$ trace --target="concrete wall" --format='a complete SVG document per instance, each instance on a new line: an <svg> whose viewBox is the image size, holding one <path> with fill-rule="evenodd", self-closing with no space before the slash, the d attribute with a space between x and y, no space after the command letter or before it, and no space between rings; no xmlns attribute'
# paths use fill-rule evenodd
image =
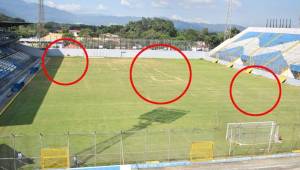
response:
<svg viewBox="0 0 300 170"><path fill-rule="evenodd" d="M88 54L90 58L113 57L118 57L131 58L136 56L136 54L141 50L130 50L110 49L87 49ZM182 58L182 57L177 51L157 50L148 50L143 53L141 57L146 58ZM48 56L56 57L57 56L81 56L84 54L82 50L83 49L49 49L48 54ZM210 57L208 52L196 51L183 51L184 54L190 59L199 59L201 58L210 61L214 60L214 58ZM29 47L22 45L18 45L17 48L18 48L25 52L35 56L41 56L43 52L43 51L35 48ZM260 75L269 78L274 79L274 77L268 73L258 70L254 69L253 74ZM286 83L291 85L300 86L300 80L296 80L291 78L288 78L286 82ZM241 63L235 63L233 68L240 69L244 67L245 66ZM224 61L219 61L219 63L223 65L226 65L230 62Z"/></svg>

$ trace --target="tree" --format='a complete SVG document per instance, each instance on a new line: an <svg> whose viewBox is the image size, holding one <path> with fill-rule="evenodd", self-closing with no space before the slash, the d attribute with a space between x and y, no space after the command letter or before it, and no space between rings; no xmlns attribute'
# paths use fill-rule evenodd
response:
<svg viewBox="0 0 300 170"><path fill-rule="evenodd" d="M235 27L234 26L231 30L231 37L232 37L240 33L242 31L239 30Z"/></svg>
<svg viewBox="0 0 300 170"><path fill-rule="evenodd" d="M74 39L75 37L72 33L66 32L68 33L63 33L63 35L62 36L67 38L71 38Z"/></svg>
<svg viewBox="0 0 300 170"><path fill-rule="evenodd" d="M223 42L223 40L224 34L222 33L213 33L209 34L208 36L206 36L205 40L204 40L206 44L208 44L210 48L214 48Z"/></svg>
<svg viewBox="0 0 300 170"><path fill-rule="evenodd" d="M62 29L60 28L65 27L61 25L61 24L53 22L47 22L46 24L45 22L44 28L48 30L50 32L57 32L57 30Z"/></svg>
<svg viewBox="0 0 300 170"><path fill-rule="evenodd" d="M173 37L173 38L177 36L177 31L172 21L167 20L158 18L142 18L142 20L129 22L121 31L121 35L127 38L144 38L151 39L168 38L168 39ZM150 33L150 35L147 35L146 32Z"/></svg>
<svg viewBox="0 0 300 170"><path fill-rule="evenodd" d="M79 36L84 37L91 37L93 33L93 31L89 28L83 28L85 29L81 29L79 35Z"/></svg>
<svg viewBox="0 0 300 170"><path fill-rule="evenodd" d="M17 27L15 32L21 37L23 38L32 37L36 35L36 26L34 25L29 25L25 26L21 25L22 26Z"/></svg>
<svg viewBox="0 0 300 170"><path fill-rule="evenodd" d="M191 29L187 29L189 30L184 30L183 33L182 33L185 38L185 40L192 41L198 41L199 39L199 32L195 30Z"/></svg>

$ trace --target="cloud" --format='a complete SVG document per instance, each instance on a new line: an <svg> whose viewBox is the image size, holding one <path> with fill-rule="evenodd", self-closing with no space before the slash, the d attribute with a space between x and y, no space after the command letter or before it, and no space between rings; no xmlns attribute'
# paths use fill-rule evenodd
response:
<svg viewBox="0 0 300 170"><path fill-rule="evenodd" d="M199 17L193 18L189 18L189 19L179 16L175 14L176 15L172 15L171 18L173 20L178 20L187 22L198 23L210 23L208 21L204 19Z"/></svg>
<svg viewBox="0 0 300 170"><path fill-rule="evenodd" d="M120 1L121 5L126 6L130 8L142 8L143 6L143 1L139 0L122 0Z"/></svg>
<svg viewBox="0 0 300 170"><path fill-rule="evenodd" d="M169 5L169 1L167 0L152 0L151 5L152 3L152 6L157 8L161 8L165 7Z"/></svg>
<svg viewBox="0 0 300 170"><path fill-rule="evenodd" d="M233 5L237 7L243 6L242 5L242 4L240 0L232 0Z"/></svg>
<svg viewBox="0 0 300 170"><path fill-rule="evenodd" d="M216 2L214 1L216 0L183 0L183 2L189 5L210 5Z"/></svg>
<svg viewBox="0 0 300 170"><path fill-rule="evenodd" d="M240 0L232 0L232 6L234 7L238 7L242 6L242 4ZM227 4L229 1L229 0L225 0Z"/></svg>
<svg viewBox="0 0 300 170"><path fill-rule="evenodd" d="M152 0L151 4L152 4L153 7L160 7L158 8L167 7L169 5L173 4L171 3L179 4L179 6L182 6L186 8L201 6L203 6L214 5L216 2L216 0ZM239 0L234 0L237 1Z"/></svg>
<svg viewBox="0 0 300 170"><path fill-rule="evenodd" d="M181 0L180 3L180 5L184 7L185 8L195 8L203 6L212 6L216 4L216 0Z"/></svg>
<svg viewBox="0 0 300 170"><path fill-rule="evenodd" d="M107 7L105 5L101 4L100 3L97 7L98 10L107 10Z"/></svg>
<svg viewBox="0 0 300 170"><path fill-rule="evenodd" d="M81 6L78 4L73 3L65 4L61 4L55 3L52 1L46 1L46 5L50 7L55 8L66 11L73 12L77 11L81 9Z"/></svg>
<svg viewBox="0 0 300 170"><path fill-rule="evenodd" d="M132 5L130 1L128 0L121 0L120 4L121 2L121 5L128 6L130 7Z"/></svg>

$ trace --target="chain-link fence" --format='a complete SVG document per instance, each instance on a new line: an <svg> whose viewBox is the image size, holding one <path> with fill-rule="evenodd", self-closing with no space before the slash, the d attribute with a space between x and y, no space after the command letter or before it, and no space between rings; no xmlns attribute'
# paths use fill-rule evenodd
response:
<svg viewBox="0 0 300 170"><path fill-rule="evenodd" d="M153 44L169 44L175 46L184 51L190 51L194 49L195 50L207 51L209 50L207 45L203 42L199 42L182 40L178 40L158 39L137 39L117 38L95 37L76 37L78 38L74 38L79 41L88 49L116 49L133 50L137 50L141 49L146 46ZM53 41L57 39L57 37L49 37L46 39L41 39L41 42L36 41L29 39L20 39L21 43L31 46L44 48L45 47L49 44L49 42ZM158 48L153 48L156 49L164 49L164 47L156 47ZM64 48L68 48L66 43ZM73 47L68 47L71 48L75 48Z"/></svg>
<svg viewBox="0 0 300 170"><path fill-rule="evenodd" d="M12 134L8 136L4 136L0 137L0 169L34 169L40 167L40 152L42 148L57 148L68 147L70 154L70 165L73 167L78 166L82 167L117 164L128 164L141 163L149 161L165 161L188 160L190 149L192 142L201 141L214 141L214 158L229 157L228 153L229 145L225 138L226 128L215 128L211 129L167 130L155 131L146 130L134 131L129 131L105 133L101 132L85 133L73 133L69 132L64 134L59 135L41 134L32 136ZM231 156L257 155L290 152L294 150L300 149L300 125L282 125L281 130L290 135L282 136L282 143L273 143L270 152L267 145L233 146Z"/></svg>
<svg viewBox="0 0 300 170"><path fill-rule="evenodd" d="M100 48L109 49L140 49L146 46L153 44L162 44L160 43L173 45L183 50L192 50L192 47L197 47L197 43L192 41L172 40L161 39L163 40L156 39L158 40L152 39L136 39L116 38L109 38L101 37L95 38L83 37L79 37L81 38L76 38L84 44L86 48L96 49Z"/></svg>

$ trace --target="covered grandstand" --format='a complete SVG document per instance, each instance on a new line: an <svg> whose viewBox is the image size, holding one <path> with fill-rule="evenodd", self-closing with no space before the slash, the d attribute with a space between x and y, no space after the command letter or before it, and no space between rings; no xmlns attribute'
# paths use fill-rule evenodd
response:
<svg viewBox="0 0 300 170"><path fill-rule="evenodd" d="M295 81L295 79L300 80L300 29L292 28L266 28L250 27L231 39L226 41L210 52L210 56L217 59L221 63L226 64L230 67L236 67L238 68L249 65L260 65L265 66L273 70L276 74L281 75L283 81L287 80L293 84L299 84L299 81Z"/></svg>
<svg viewBox="0 0 300 170"><path fill-rule="evenodd" d="M19 23L1 22L0 25L0 108L3 108L6 104L8 102L18 93L31 78L36 72L39 68L39 63L38 56L35 56L26 52L26 47L19 44L17 44L18 36L10 31L12 27L20 25L29 24L27 23Z"/></svg>

